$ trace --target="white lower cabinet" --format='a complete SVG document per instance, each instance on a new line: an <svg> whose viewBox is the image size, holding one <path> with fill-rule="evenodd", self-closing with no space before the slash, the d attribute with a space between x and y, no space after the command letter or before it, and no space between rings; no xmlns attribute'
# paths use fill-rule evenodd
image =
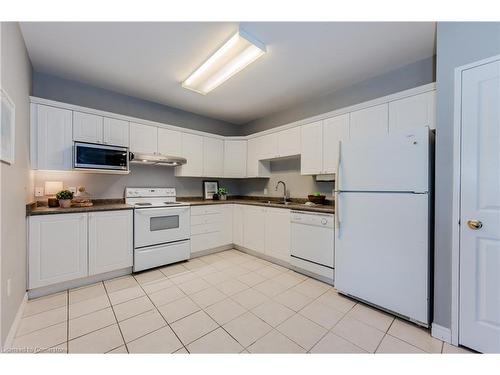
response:
<svg viewBox="0 0 500 375"><path fill-rule="evenodd" d="M232 213L233 207L229 204L211 205L195 206L191 207L191 253L194 254L207 250L222 246L233 244L233 222Z"/></svg>
<svg viewBox="0 0 500 375"><path fill-rule="evenodd" d="M33 289L87 277L93 275L126 268L131 266L133 261L133 227L132 210L87 213L71 213L30 216L28 222L29 237L28 250L29 275L28 288Z"/></svg>
<svg viewBox="0 0 500 375"><path fill-rule="evenodd" d="M73 214L64 214L33 216L29 218L29 289L41 287L84 277L88 275L87 262L88 258L87 241L87 213L75 213Z"/></svg>
<svg viewBox="0 0 500 375"><path fill-rule="evenodd" d="M265 254L272 257L288 262L290 261L290 239L291 237L290 210L278 208L267 208L265 216Z"/></svg>
<svg viewBox="0 0 500 375"><path fill-rule="evenodd" d="M123 211L115 211L97 212L89 213L89 275L94 275L133 266L133 232L131 229L133 226L133 214L132 210L125 210Z"/></svg>
<svg viewBox="0 0 500 375"><path fill-rule="evenodd" d="M237 205L233 205L233 243L236 245L240 246L244 246L243 237L243 213L244 207L243 205L239 205L235 204Z"/></svg>
<svg viewBox="0 0 500 375"><path fill-rule="evenodd" d="M265 249L265 238L266 224L265 220L266 216L266 208L255 206L244 206L243 213L243 239L244 247L254 251L264 253Z"/></svg>

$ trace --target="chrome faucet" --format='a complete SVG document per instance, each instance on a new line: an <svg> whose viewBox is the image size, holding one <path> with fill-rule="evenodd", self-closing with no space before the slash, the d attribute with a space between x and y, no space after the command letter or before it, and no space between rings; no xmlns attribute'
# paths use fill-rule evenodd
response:
<svg viewBox="0 0 500 375"><path fill-rule="evenodd" d="M287 203L287 199L286 186L285 182L284 182L280 180L280 181L277 182L275 189L275 191L278 191L279 184L281 183L283 186L284 191L283 194L283 203L285 204Z"/></svg>

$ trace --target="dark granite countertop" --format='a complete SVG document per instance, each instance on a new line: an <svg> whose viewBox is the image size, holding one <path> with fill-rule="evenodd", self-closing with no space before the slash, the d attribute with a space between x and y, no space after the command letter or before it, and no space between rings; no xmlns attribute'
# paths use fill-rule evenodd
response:
<svg viewBox="0 0 500 375"><path fill-rule="evenodd" d="M334 214L334 206L331 201L327 202L331 204L309 206L304 204L308 200L302 199L293 199L287 204L279 204L280 199L265 197L252 197L238 196L236 197L230 197L226 200L204 200L198 197L178 197L177 200L183 202L189 203L193 206L203 205L224 204L237 204L258 206L265 207L281 208L286 209L302 211L323 213L330 214Z"/></svg>
<svg viewBox="0 0 500 375"><path fill-rule="evenodd" d="M26 205L26 216L44 215L55 214L74 213L78 213L102 211L125 210L133 209L134 207L132 205L128 205L124 203L124 199L97 199L92 201L94 206L86 207L72 207L68 208L54 207L48 207L45 205L41 205L40 206L41 202L35 202Z"/></svg>

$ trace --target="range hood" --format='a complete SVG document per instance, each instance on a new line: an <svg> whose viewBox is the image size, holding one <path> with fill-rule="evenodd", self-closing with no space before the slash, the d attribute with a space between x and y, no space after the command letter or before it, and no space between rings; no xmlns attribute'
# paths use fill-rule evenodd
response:
<svg viewBox="0 0 500 375"><path fill-rule="evenodd" d="M141 153L130 153L130 161L131 163L147 165L172 166L171 167L179 166L187 163L187 159L181 157L164 155L153 154Z"/></svg>

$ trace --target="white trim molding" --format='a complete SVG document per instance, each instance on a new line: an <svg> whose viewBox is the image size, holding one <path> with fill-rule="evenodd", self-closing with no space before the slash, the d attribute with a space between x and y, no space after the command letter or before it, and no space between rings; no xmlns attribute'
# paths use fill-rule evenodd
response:
<svg viewBox="0 0 500 375"><path fill-rule="evenodd" d="M460 208L461 162L461 121L462 105L461 101L462 93L462 75L463 71L479 66L500 60L500 55L496 55L491 57L468 64L460 66L455 68L454 83L454 103L453 126L453 160L452 213L452 233L451 286L452 290L451 303L451 344L457 346L460 344L459 339L459 326L460 318L459 314L460 308Z"/></svg>
<svg viewBox="0 0 500 375"><path fill-rule="evenodd" d="M446 342L450 344L452 340L451 329L439 325L435 323L432 323L431 330L431 335L436 338Z"/></svg>
<svg viewBox="0 0 500 375"><path fill-rule="evenodd" d="M7 336L4 344L2 348L2 352L6 352L11 348L21 320L27 303L28 298L28 294L26 292L18 309L14 320L10 328L9 332Z"/></svg>

